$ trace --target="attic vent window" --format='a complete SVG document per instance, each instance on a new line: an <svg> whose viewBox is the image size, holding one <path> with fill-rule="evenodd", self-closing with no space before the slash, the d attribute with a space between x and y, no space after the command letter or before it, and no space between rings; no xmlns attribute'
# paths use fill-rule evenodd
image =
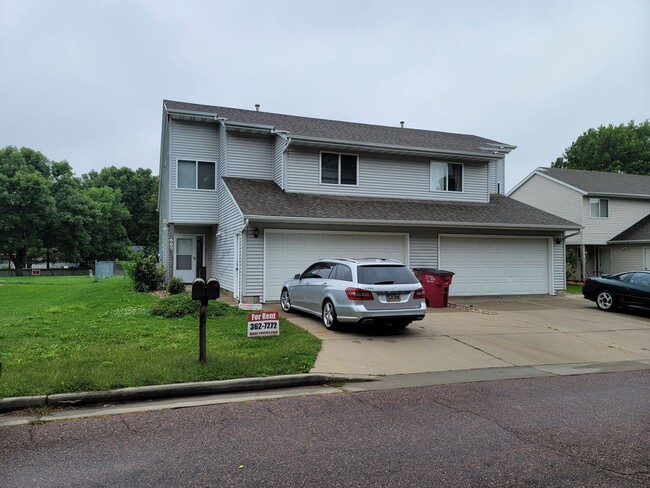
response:
<svg viewBox="0 0 650 488"><path fill-rule="evenodd" d="M358 156L349 154L328 153L324 152L321 155L321 176L320 181L324 184L351 185L357 185L358 177Z"/></svg>

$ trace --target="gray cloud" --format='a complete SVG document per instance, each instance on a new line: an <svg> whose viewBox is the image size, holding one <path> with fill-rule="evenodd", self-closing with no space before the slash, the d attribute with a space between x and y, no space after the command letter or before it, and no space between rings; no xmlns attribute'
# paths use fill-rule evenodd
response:
<svg viewBox="0 0 650 488"><path fill-rule="evenodd" d="M3 0L0 6L0 43L2 114L0 121L0 146L13 145L33 147L55 160L67 159L78 174L110 165L150 168L157 173L162 98L251 109L259 102L266 111L389 125L405 120L408 127L476 134L519 146L507 159L507 188L511 187L538 166L548 165L587 128L647 119L650 112L650 3L644 0L581 1L389 1L183 1L115 1L111 2Z"/></svg>

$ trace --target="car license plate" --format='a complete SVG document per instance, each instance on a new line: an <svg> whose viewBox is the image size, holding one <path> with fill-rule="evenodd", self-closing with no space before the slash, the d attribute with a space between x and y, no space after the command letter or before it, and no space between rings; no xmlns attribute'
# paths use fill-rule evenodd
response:
<svg viewBox="0 0 650 488"><path fill-rule="evenodd" d="M397 302L401 301L401 294L399 293L387 293L386 296L387 302Z"/></svg>

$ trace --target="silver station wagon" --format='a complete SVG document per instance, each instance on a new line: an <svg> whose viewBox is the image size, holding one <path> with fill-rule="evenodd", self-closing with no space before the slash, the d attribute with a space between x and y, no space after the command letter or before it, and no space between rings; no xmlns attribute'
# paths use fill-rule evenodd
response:
<svg viewBox="0 0 650 488"><path fill-rule="evenodd" d="M282 310L290 313L294 308L321 317L326 329L336 329L342 323L389 324L398 328L405 328L413 321L423 319L426 313L425 294L420 282L404 264L395 260L376 258L353 259L343 258L323 258L310 266L301 274L284 283L280 297Z"/></svg>

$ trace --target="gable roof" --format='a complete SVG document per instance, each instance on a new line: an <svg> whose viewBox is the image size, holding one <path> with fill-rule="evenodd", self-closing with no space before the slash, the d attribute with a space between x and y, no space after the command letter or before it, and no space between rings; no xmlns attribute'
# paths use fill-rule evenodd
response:
<svg viewBox="0 0 650 488"><path fill-rule="evenodd" d="M473 135L366 124L248 110L164 100L165 110L169 113L190 116L202 116L206 118L225 119L226 124L249 124L281 132L288 132L288 136L295 140L341 142L387 148L398 148L423 151L471 154L481 157L499 158L513 150L515 146Z"/></svg>
<svg viewBox="0 0 650 488"><path fill-rule="evenodd" d="M492 194L489 203L449 202L422 200L338 196L283 192L272 180L266 180L224 177L223 179L244 217L252 220L308 223L371 224L460 227L481 228L487 227L508 229L525 228L545 229L558 231L580 229L579 225L502 195Z"/></svg>
<svg viewBox="0 0 650 488"><path fill-rule="evenodd" d="M650 198L650 176L608 172L592 171L558 168L539 167L508 193L511 194L533 176L537 175L549 178L568 186L586 195L612 196L642 198Z"/></svg>
<svg viewBox="0 0 650 488"><path fill-rule="evenodd" d="M650 243L650 214L637 222L627 229L608 241L608 243Z"/></svg>

